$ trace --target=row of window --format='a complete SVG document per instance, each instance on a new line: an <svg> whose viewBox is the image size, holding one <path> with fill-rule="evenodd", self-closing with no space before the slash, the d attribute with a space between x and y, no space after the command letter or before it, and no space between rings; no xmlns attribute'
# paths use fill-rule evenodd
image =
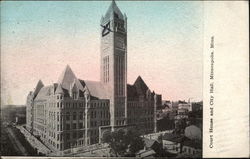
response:
<svg viewBox="0 0 250 159"><path fill-rule="evenodd" d="M100 121L100 125L98 125L97 121L90 121L90 127L94 127L101 126L109 125L110 123L110 121L108 120L106 121Z"/></svg>
<svg viewBox="0 0 250 159"><path fill-rule="evenodd" d="M65 149L73 148L76 147L85 145L85 141L83 140L77 140L79 141L66 142L65 145Z"/></svg>
<svg viewBox="0 0 250 159"><path fill-rule="evenodd" d="M142 109L136 109L138 110L132 109L134 110L128 110L128 115L134 115L139 113L141 115L153 115L154 114L154 110L153 109L147 110L149 109L140 110Z"/></svg>
<svg viewBox="0 0 250 159"><path fill-rule="evenodd" d="M153 102L147 102L143 103L135 102L128 102L128 107L137 107L142 106L143 107L152 106L153 108L153 105L154 107Z"/></svg>
<svg viewBox="0 0 250 159"><path fill-rule="evenodd" d="M65 143L64 149L67 149L79 146L85 145L84 140L80 140L76 141L70 142ZM54 144L56 143L50 140L49 141L50 145L51 145L55 148L59 150L63 150L63 144L62 143L60 144Z"/></svg>
<svg viewBox="0 0 250 159"><path fill-rule="evenodd" d="M85 131L78 131L78 134L77 132L67 133L66 134L66 140L68 140L80 138L84 138L85 136Z"/></svg>
<svg viewBox="0 0 250 159"><path fill-rule="evenodd" d="M83 131L77 131L79 132L66 133L65 135L65 139L66 141L68 140L81 138L85 138L85 132ZM55 132L49 132L49 137L50 137L48 141L51 143L55 141L63 141L64 135L64 134L60 133L62 134L57 134L56 136ZM43 134L40 136L44 139L46 139L46 135L44 134Z"/></svg>
<svg viewBox="0 0 250 159"><path fill-rule="evenodd" d="M72 119L73 120L77 120L77 116L78 116L78 120L83 120L85 115L85 113L83 113L82 111L78 113L77 112L73 112L72 115L70 112L66 112L66 120L68 121Z"/></svg>
<svg viewBox="0 0 250 159"><path fill-rule="evenodd" d="M116 120L116 125L121 126L119 125L124 125L125 124L125 120Z"/></svg>
<svg viewBox="0 0 250 159"><path fill-rule="evenodd" d="M90 104L91 108L103 108L109 106L109 102L105 101L106 102L102 101L98 101L100 102L91 102L91 106Z"/></svg>
<svg viewBox="0 0 250 159"><path fill-rule="evenodd" d="M125 116L125 112L123 111L116 111L115 116L116 117L124 117Z"/></svg>
<svg viewBox="0 0 250 159"><path fill-rule="evenodd" d="M143 118L139 119L135 117L136 118L128 118L128 124L135 123L152 123L153 122L153 118Z"/></svg>
<svg viewBox="0 0 250 159"><path fill-rule="evenodd" d="M100 118L109 118L110 116L110 114L108 110L98 110L100 111L96 110L94 110L90 112L90 118L94 119L99 117Z"/></svg>
<svg viewBox="0 0 250 159"><path fill-rule="evenodd" d="M116 79L116 84L115 82L116 86L115 93L117 95L124 95L124 57L122 56L115 56L115 66L116 64L115 69L116 77L115 81Z"/></svg>
<svg viewBox="0 0 250 159"><path fill-rule="evenodd" d="M80 122L81 123L76 124L78 123L68 124L66 124L66 130L77 129L83 129L85 125L84 123ZM58 126L59 126L59 125L58 124ZM78 126L77 127L77 125L78 125ZM59 131L59 130L58 129L58 131Z"/></svg>
<svg viewBox="0 0 250 159"><path fill-rule="evenodd" d="M195 154L199 152L194 149L189 147L183 147L183 153L186 153L194 155Z"/></svg>

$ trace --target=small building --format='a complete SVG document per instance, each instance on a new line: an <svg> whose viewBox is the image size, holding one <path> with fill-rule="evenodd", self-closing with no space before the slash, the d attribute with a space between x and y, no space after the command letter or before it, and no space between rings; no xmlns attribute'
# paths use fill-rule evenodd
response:
<svg viewBox="0 0 250 159"><path fill-rule="evenodd" d="M177 110L177 116L176 114L175 119L187 119L188 117L188 109L182 108L181 108Z"/></svg>
<svg viewBox="0 0 250 159"><path fill-rule="evenodd" d="M155 157L153 156L157 153L153 150L151 149L146 150L145 149L141 150L137 153L136 152L136 157L142 157L140 158L151 157Z"/></svg>
<svg viewBox="0 0 250 159"><path fill-rule="evenodd" d="M177 154L181 152L181 143L184 137L176 134L172 134L166 133L163 137L162 141L163 143L163 148L168 151L168 152L173 154Z"/></svg>
<svg viewBox="0 0 250 159"><path fill-rule="evenodd" d="M136 157L154 157L154 156L161 148L161 146L159 142L155 140L146 138L143 138L144 144L144 148L136 153Z"/></svg>
<svg viewBox="0 0 250 159"><path fill-rule="evenodd" d="M197 141L198 140L193 140L185 138L187 139L185 141L184 139L182 146L183 144L182 149L182 153L184 154L191 155L195 156L193 155L201 155L201 148L202 150L201 146L201 142Z"/></svg>

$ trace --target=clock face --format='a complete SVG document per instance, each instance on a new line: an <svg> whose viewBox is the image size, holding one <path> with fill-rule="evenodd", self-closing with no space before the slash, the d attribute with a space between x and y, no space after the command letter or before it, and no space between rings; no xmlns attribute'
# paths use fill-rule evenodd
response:
<svg viewBox="0 0 250 159"><path fill-rule="evenodd" d="M110 20L107 24L103 25L100 25L103 27L102 32L102 37L106 36L107 35L111 32L112 32L110 28Z"/></svg>

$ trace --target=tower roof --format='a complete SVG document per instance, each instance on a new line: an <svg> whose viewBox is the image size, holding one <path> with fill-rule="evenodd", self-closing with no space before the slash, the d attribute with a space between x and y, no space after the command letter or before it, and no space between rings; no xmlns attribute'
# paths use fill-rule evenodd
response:
<svg viewBox="0 0 250 159"><path fill-rule="evenodd" d="M138 76L138 77L135 82L134 85L136 88L138 94L143 95L145 94L148 89L148 87L145 83L141 77L142 76Z"/></svg>
<svg viewBox="0 0 250 159"><path fill-rule="evenodd" d="M116 3L114 0L112 0L112 2L107 11L104 17L105 22L107 19L111 19L109 18L114 16L120 19L124 19L122 12L121 12Z"/></svg>
<svg viewBox="0 0 250 159"><path fill-rule="evenodd" d="M67 89L65 90L70 90L70 85L75 82L76 85L78 89L82 90L83 92L83 87L79 81L76 77L72 70L71 69L69 65L67 65L65 69L60 76L58 80L58 84L61 84L62 88Z"/></svg>

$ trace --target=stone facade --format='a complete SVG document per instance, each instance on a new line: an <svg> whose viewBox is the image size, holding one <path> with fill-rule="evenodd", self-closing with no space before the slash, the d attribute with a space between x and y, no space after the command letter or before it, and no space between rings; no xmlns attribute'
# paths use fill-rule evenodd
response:
<svg viewBox="0 0 250 159"><path fill-rule="evenodd" d="M106 14L101 20L101 81L91 81L78 79L68 65L59 78L57 83L45 87L41 80L39 81L34 91L29 93L27 100L27 122L26 126L28 131L39 138L52 150L57 152L65 150L94 144L100 142L104 132L111 131L122 128L125 129L135 127L143 134L151 133L156 131L156 109L157 105L161 104L161 95L156 94L150 90L140 76L137 79L133 85L127 84L127 18L124 13L123 15L113 0Z"/></svg>

